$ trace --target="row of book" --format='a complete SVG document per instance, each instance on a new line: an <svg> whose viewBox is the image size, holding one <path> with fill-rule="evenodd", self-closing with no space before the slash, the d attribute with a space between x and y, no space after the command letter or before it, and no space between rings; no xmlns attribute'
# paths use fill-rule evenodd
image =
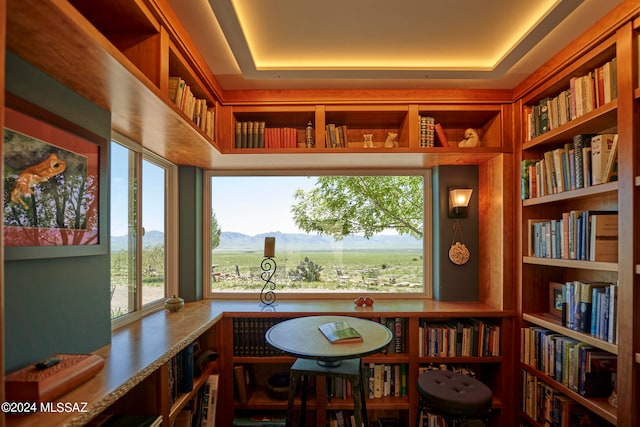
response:
<svg viewBox="0 0 640 427"><path fill-rule="evenodd" d="M173 404L181 394L188 393L193 389L194 381L194 343L191 343L169 360L169 395L171 404Z"/></svg>
<svg viewBox="0 0 640 427"><path fill-rule="evenodd" d="M176 417L173 427L216 427L216 411L218 395L219 374L213 374L208 376L206 380L199 390L197 394Z"/></svg>
<svg viewBox="0 0 640 427"><path fill-rule="evenodd" d="M419 327L419 357L439 357L500 356L500 326L478 319L468 319L466 320L451 320L443 322L434 322L421 320Z"/></svg>
<svg viewBox="0 0 640 427"><path fill-rule="evenodd" d="M581 76L575 76L570 79L568 88L556 96L543 98L535 105L529 107L526 113L527 139L530 140L547 132L563 125L608 103L617 98L617 80L616 76L617 60L613 59Z"/></svg>
<svg viewBox="0 0 640 427"><path fill-rule="evenodd" d="M352 411L337 410L328 414L327 418L327 423L328 427L361 427L356 424L355 416ZM406 425L398 418L388 417L380 417L376 420L370 422L370 426L383 427L402 427Z"/></svg>
<svg viewBox="0 0 640 427"><path fill-rule="evenodd" d="M541 327L523 327L521 331L522 339L522 362L535 368L551 378L583 396L589 398L607 397L615 390L617 366L617 356L588 344Z"/></svg>
<svg viewBox="0 0 640 427"><path fill-rule="evenodd" d="M214 133L215 111L214 107L209 107L206 99L198 98L193 94L191 88L182 78L175 76L169 77L169 91L168 96L185 115L191 119L204 133L212 139L214 139Z"/></svg>
<svg viewBox="0 0 640 427"><path fill-rule="evenodd" d="M617 345L617 306L618 284L603 282L591 282L569 281L561 285L562 322L564 326L572 330L588 334L607 342ZM554 285L553 281L550 286Z"/></svg>
<svg viewBox="0 0 640 427"><path fill-rule="evenodd" d="M234 356L245 357L253 357L276 356L283 354L281 350L276 349L268 344L265 339L265 334L270 327L285 319L277 318L233 318L233 340Z"/></svg>
<svg viewBox="0 0 640 427"><path fill-rule="evenodd" d="M571 143L567 143L562 147L545 152L542 159L526 159L521 162L521 196L523 200L539 197L592 186L617 180L618 133L607 133L594 135L580 134L574 136Z"/></svg>
<svg viewBox="0 0 640 427"><path fill-rule="evenodd" d="M387 397L396 397L403 398L407 396L407 376L408 366L405 364L392 364L370 363L363 368L363 384L368 385L368 397L372 399ZM330 396L335 392L334 396L339 397L346 397L351 394L347 393L338 394L340 390L336 388L328 390ZM345 391L352 389L343 384L341 390ZM339 383L341 379L335 378L335 382Z"/></svg>
<svg viewBox="0 0 640 427"><path fill-rule="evenodd" d="M522 391L521 410L539 425L552 427L609 426L605 421L585 408L525 370L521 370L522 382Z"/></svg>
<svg viewBox="0 0 640 427"><path fill-rule="evenodd" d="M347 125L337 125L333 123L325 124L325 146L328 148L344 148L348 147Z"/></svg>
<svg viewBox="0 0 640 427"><path fill-rule="evenodd" d="M435 147L436 143L442 147L448 147L449 143L445 133L440 123L436 123L434 117L430 116L419 115L419 137L420 147Z"/></svg>
<svg viewBox="0 0 640 427"><path fill-rule="evenodd" d="M239 121L235 123L234 148L264 148L268 149L289 148L297 148L298 144L298 133L297 129L288 127L280 128L267 127L264 121Z"/></svg>
<svg viewBox="0 0 640 427"><path fill-rule="evenodd" d="M618 211L607 211L574 210L563 213L560 219L528 219L528 256L543 258L563 259L602 262L617 262L618 256Z"/></svg>

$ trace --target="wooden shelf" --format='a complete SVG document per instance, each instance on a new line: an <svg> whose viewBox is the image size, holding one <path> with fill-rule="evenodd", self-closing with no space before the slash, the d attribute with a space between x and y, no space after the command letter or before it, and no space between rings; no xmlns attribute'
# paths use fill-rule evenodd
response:
<svg viewBox="0 0 640 427"><path fill-rule="evenodd" d="M589 344L596 347L613 354L618 354L618 346L607 342L590 335L572 330L561 325L559 321L551 318L546 313L523 313L523 320L551 330L555 331L564 335Z"/></svg>
<svg viewBox="0 0 640 427"><path fill-rule="evenodd" d="M599 262L575 260L564 259L544 258L525 256L523 258L523 263L534 265L558 267L598 271L618 272L618 263Z"/></svg>
<svg viewBox="0 0 640 427"><path fill-rule="evenodd" d="M609 404L606 398L585 398L568 387L561 383L552 379L543 373L528 365L522 365L522 368L536 377L572 399L578 403L584 406L607 421L615 425L617 424L617 409Z"/></svg>
<svg viewBox="0 0 640 427"><path fill-rule="evenodd" d="M543 147L572 139L573 136L579 134L591 134L600 133L604 130L611 128L611 123L616 121L617 113L617 100L613 101L567 123L533 139L523 144L523 150L527 150L540 147Z"/></svg>
<svg viewBox="0 0 640 427"><path fill-rule="evenodd" d="M112 112L112 126L114 130L139 143L159 155L179 165L187 164L208 168L215 164L217 152L215 145L184 116L176 113L176 108L170 104L166 93L136 65L91 24L86 18L67 1L61 0L43 3L31 0L9 2L7 6L7 49L54 77L62 83L102 108ZM46 50L34 49L33 46L48 46ZM41 31L44 26L49 31Z"/></svg>
<svg viewBox="0 0 640 427"><path fill-rule="evenodd" d="M579 189L567 191L555 194L523 200L522 203L524 207L539 205L556 202L592 198L597 198L609 193L613 194L617 193L619 183L616 181L596 185Z"/></svg>

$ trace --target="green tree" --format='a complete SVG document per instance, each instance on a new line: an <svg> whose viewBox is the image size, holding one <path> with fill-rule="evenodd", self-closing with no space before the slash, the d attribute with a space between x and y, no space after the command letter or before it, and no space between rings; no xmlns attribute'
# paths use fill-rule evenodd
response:
<svg viewBox="0 0 640 427"><path fill-rule="evenodd" d="M220 241L221 229L218 223L215 213L212 213L211 222L211 228L210 232L211 236L211 248L209 249L213 250L220 245Z"/></svg>
<svg viewBox="0 0 640 427"><path fill-rule="evenodd" d="M334 237L337 241L349 235L362 233L367 238L388 229L393 229L400 234L408 234L420 239L423 234L423 178L419 176L325 176L317 178L316 186L308 192L298 188L294 196L295 201L291 209L296 225L306 232L315 232Z"/></svg>

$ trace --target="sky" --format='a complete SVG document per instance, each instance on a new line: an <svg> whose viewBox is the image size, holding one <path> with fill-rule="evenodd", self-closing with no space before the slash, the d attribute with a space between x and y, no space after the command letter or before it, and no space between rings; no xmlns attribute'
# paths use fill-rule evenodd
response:
<svg viewBox="0 0 640 427"><path fill-rule="evenodd" d="M111 212L110 216L111 226L110 235L115 236L127 235L128 213L128 150L118 144L111 144L111 197L110 204ZM142 179L144 191L142 197L143 208L142 213L143 227L148 231L164 231L164 216L157 213L164 212L164 189L164 169L144 160Z"/></svg>
<svg viewBox="0 0 640 427"><path fill-rule="evenodd" d="M269 176L253 177L222 176L212 178L212 208L220 227L223 232L238 232L248 235L254 235L277 231L285 233L294 233L303 232L296 227L291 215L290 208L293 203L293 195L298 188L305 190L311 189L315 183L315 178L301 177L273 177Z"/></svg>

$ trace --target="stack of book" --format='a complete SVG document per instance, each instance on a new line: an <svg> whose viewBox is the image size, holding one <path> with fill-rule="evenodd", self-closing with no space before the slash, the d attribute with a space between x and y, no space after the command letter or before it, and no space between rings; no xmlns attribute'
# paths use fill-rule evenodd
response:
<svg viewBox="0 0 640 427"><path fill-rule="evenodd" d="M209 107L206 99L198 98L192 93L191 88L181 77L171 76L169 79L169 97L183 113L185 113L209 138L214 139L214 127L215 111L213 107Z"/></svg>
<svg viewBox="0 0 640 427"><path fill-rule="evenodd" d="M368 398L396 397L403 398L407 396L407 372L408 366L405 364L369 363L363 371L364 374L363 383L368 385ZM343 397L350 396L350 387L346 387L343 383L340 387L336 387L328 390L332 396L339 397ZM336 377L334 385L340 385L340 379ZM341 394L340 390L344 391Z"/></svg>
<svg viewBox="0 0 640 427"><path fill-rule="evenodd" d="M524 370L521 371L522 379L522 393L521 410L540 425L562 427L571 427L584 425L591 426L608 426L609 424L569 398L542 381L537 379L534 375Z"/></svg>
<svg viewBox="0 0 640 427"><path fill-rule="evenodd" d="M526 159L521 162L521 195L523 200L559 193L605 183L617 180L617 158L618 134L600 134L598 135L574 135L572 143L566 143L563 147L545 152L542 159Z"/></svg>
<svg viewBox="0 0 640 427"><path fill-rule="evenodd" d="M561 284L562 292L562 324L570 329L588 334L607 342L617 343L617 306L618 284L606 282L592 282L568 281Z"/></svg>
<svg viewBox="0 0 640 427"><path fill-rule="evenodd" d="M532 367L542 372L576 393L589 398L599 398L608 397L615 388L617 365L617 356L580 341L541 327L522 328L523 350L523 363Z"/></svg>
<svg viewBox="0 0 640 427"><path fill-rule="evenodd" d="M528 219L528 256L543 258L547 258L602 262L617 262L618 256L618 211L606 211L575 210L562 213L562 218L554 219Z"/></svg>
<svg viewBox="0 0 640 427"><path fill-rule="evenodd" d="M283 320L279 318L233 318L233 334L234 356L249 356L254 357L283 355L282 351L278 350L266 343L265 334L270 327Z"/></svg>
<svg viewBox="0 0 640 427"><path fill-rule="evenodd" d="M338 125L331 123L326 125L325 130L325 143L326 147L331 148L344 148L348 147L347 125Z"/></svg>
<svg viewBox="0 0 640 427"><path fill-rule="evenodd" d="M420 131L419 135L420 139L420 147L435 147L435 117L429 116L419 115L419 126Z"/></svg>
<svg viewBox="0 0 640 427"><path fill-rule="evenodd" d="M477 319L469 319L467 320L454 320L438 322L421 321L419 327L419 357L444 357L479 356L488 357L500 355L500 326Z"/></svg>
<svg viewBox="0 0 640 427"><path fill-rule="evenodd" d="M617 98L617 85L616 76L617 60L613 59L581 76L571 77L569 87L555 96L543 98L535 105L529 106L526 112L527 140L531 140L570 121L582 116L601 106L606 104Z"/></svg>
<svg viewBox="0 0 640 427"><path fill-rule="evenodd" d="M175 356L170 359L169 364L169 390L170 402L173 404L181 394L190 392L193 388L194 380L194 344L192 343L188 345Z"/></svg>

